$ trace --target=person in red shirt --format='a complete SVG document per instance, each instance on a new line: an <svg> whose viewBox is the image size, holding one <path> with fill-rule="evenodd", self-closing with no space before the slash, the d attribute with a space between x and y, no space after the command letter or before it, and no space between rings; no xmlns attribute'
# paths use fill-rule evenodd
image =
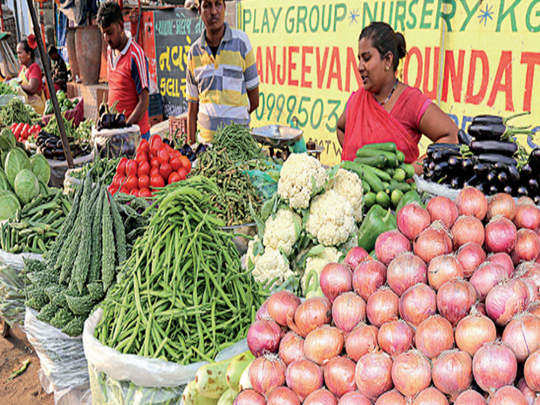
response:
<svg viewBox="0 0 540 405"><path fill-rule="evenodd" d="M149 103L148 62L143 50L124 30L123 16L119 4L112 2L105 2L100 5L97 16L97 21L104 38L108 45L107 61L108 65L108 80L109 88L108 103L110 107L116 103L117 112L125 114L127 125L137 124L144 139L149 139L150 129L148 110Z"/></svg>
<svg viewBox="0 0 540 405"><path fill-rule="evenodd" d="M40 67L35 61L35 49L38 47L34 36L30 35L27 39L20 41L17 46L17 56L21 66L18 78L20 85L21 95L25 97L27 103L31 105L38 114L43 114L45 103L43 93L42 71Z"/></svg>

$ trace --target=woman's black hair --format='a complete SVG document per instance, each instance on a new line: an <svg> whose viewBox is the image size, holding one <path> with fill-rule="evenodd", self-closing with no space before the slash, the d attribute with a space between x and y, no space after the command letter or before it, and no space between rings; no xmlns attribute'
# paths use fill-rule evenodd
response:
<svg viewBox="0 0 540 405"><path fill-rule="evenodd" d="M391 52L393 56L393 70L395 71L399 64L400 59L407 55L405 39L401 33L395 32L389 24L382 22L372 22L371 24L364 28L361 32L359 39L360 40L364 38L371 39L373 47L377 49L383 58L388 52Z"/></svg>
<svg viewBox="0 0 540 405"><path fill-rule="evenodd" d="M35 49L32 49L29 44L27 39L24 39L20 41L19 44L22 44L26 53L30 54L30 56L31 60L35 60Z"/></svg>
<svg viewBox="0 0 540 405"><path fill-rule="evenodd" d="M101 4L98 10L97 16L97 20L99 27L106 28L115 23L119 23L123 22L123 17L121 9L119 5L115 2L111 1L106 2Z"/></svg>

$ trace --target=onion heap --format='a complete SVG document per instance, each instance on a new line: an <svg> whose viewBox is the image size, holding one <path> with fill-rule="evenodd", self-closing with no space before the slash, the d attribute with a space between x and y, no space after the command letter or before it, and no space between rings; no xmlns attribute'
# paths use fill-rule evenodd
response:
<svg viewBox="0 0 540 405"><path fill-rule="evenodd" d="M248 346L257 359L249 367L251 387L239 394L234 404L241 405L250 397L253 404L383 404L540 404L540 209L526 200L515 202L510 196L501 194L489 200L477 190L466 186L455 201L437 196L429 202L426 209L415 203L404 206L397 215L398 229L380 234L375 246L377 261L354 247L343 263L329 263L321 272L320 285L324 296L310 298L302 302L289 292L278 292L269 298L248 332Z"/></svg>

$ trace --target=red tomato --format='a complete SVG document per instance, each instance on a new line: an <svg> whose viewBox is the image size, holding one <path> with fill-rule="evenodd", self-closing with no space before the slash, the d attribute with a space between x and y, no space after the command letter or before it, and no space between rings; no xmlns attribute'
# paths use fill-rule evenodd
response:
<svg viewBox="0 0 540 405"><path fill-rule="evenodd" d="M148 156L148 154L144 152L139 152L141 153L137 153L135 160L138 163L143 162L147 162L149 161Z"/></svg>
<svg viewBox="0 0 540 405"><path fill-rule="evenodd" d="M113 184L112 184L107 188L109 192L110 192L112 196L113 195L119 190L119 187L118 187Z"/></svg>
<svg viewBox="0 0 540 405"><path fill-rule="evenodd" d="M135 188L134 190L133 188L130 192L131 195L138 197L139 195L139 190Z"/></svg>
<svg viewBox="0 0 540 405"><path fill-rule="evenodd" d="M177 150L173 150L172 153L174 157L178 158L183 155L181 153L181 152Z"/></svg>
<svg viewBox="0 0 540 405"><path fill-rule="evenodd" d="M141 153L145 153L148 154L150 149L150 145L148 141L146 139L142 139L139 144L137 148L137 154Z"/></svg>
<svg viewBox="0 0 540 405"><path fill-rule="evenodd" d="M138 170L137 174L139 177L143 175L148 175L150 172L151 167L147 160L142 162L139 162L138 166Z"/></svg>
<svg viewBox="0 0 540 405"><path fill-rule="evenodd" d="M150 177L155 176L160 176L159 168L157 167L153 167L150 171Z"/></svg>
<svg viewBox="0 0 540 405"><path fill-rule="evenodd" d="M188 172L184 169L186 168L182 168L178 170L178 174L181 179L181 180L185 180L188 174Z"/></svg>
<svg viewBox="0 0 540 405"><path fill-rule="evenodd" d="M181 178L177 172L173 172L169 175L168 180L168 184L171 184L177 182L181 180Z"/></svg>
<svg viewBox="0 0 540 405"><path fill-rule="evenodd" d="M155 175L157 176L152 176L150 179L150 184L152 188L155 188L164 187L165 185L163 178L159 175Z"/></svg>
<svg viewBox="0 0 540 405"><path fill-rule="evenodd" d="M165 179L167 179L171 173L172 171L172 167L167 163L160 165L159 171L160 175Z"/></svg>
<svg viewBox="0 0 540 405"><path fill-rule="evenodd" d="M181 168L182 168L182 163L180 159L176 157L173 157L169 162L173 170L177 171L178 170Z"/></svg>
<svg viewBox="0 0 540 405"><path fill-rule="evenodd" d="M138 185L139 189L148 188L150 184L150 177L147 175L143 175L138 178Z"/></svg>
<svg viewBox="0 0 540 405"><path fill-rule="evenodd" d="M150 149L153 153L157 153L157 152L161 147L163 143L159 135L155 134L157 135L153 135L150 140Z"/></svg>
<svg viewBox="0 0 540 405"><path fill-rule="evenodd" d="M151 191L147 188L142 188L141 190L140 188L139 195L140 197L149 198L153 195L152 194Z"/></svg>
<svg viewBox="0 0 540 405"><path fill-rule="evenodd" d="M186 156L182 156L181 155L180 160L182 163L182 167L185 168L188 173L190 172L191 168L191 163L187 157Z"/></svg>
<svg viewBox="0 0 540 405"><path fill-rule="evenodd" d="M120 193L129 194L130 190L128 190L128 189L125 184L123 185L119 188L119 191Z"/></svg>
<svg viewBox="0 0 540 405"><path fill-rule="evenodd" d="M128 160L126 157L122 157L119 162L116 172L118 174L125 175L126 169L126 165Z"/></svg>
<svg viewBox="0 0 540 405"><path fill-rule="evenodd" d="M161 165L169 162L169 154L165 148L163 147L158 151L157 156L157 158L159 162Z"/></svg>
<svg viewBox="0 0 540 405"><path fill-rule="evenodd" d="M113 178L113 180L111 184L112 185L119 187L120 187L125 179L125 176L118 174L116 174Z"/></svg>
<svg viewBox="0 0 540 405"><path fill-rule="evenodd" d="M126 164L126 170L127 176L136 176L138 168L138 165L136 161L132 160L128 160L128 161Z"/></svg>
<svg viewBox="0 0 540 405"><path fill-rule="evenodd" d="M160 165L160 163L158 159L156 158L152 158L150 162L152 168L158 168Z"/></svg>
<svg viewBox="0 0 540 405"><path fill-rule="evenodd" d="M137 188L138 186L138 180L136 176L129 176L126 181L126 183L125 183L128 190L132 190Z"/></svg>

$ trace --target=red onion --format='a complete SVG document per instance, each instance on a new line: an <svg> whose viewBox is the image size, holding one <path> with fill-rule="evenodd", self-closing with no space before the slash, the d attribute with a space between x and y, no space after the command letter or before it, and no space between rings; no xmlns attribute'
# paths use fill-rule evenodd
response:
<svg viewBox="0 0 540 405"><path fill-rule="evenodd" d="M540 390L540 350L536 350L533 354L531 354L525 362L524 367L524 377L528 387L532 390L539 392Z"/></svg>
<svg viewBox="0 0 540 405"><path fill-rule="evenodd" d="M488 250L492 252L502 252L509 253L513 250L516 243L517 233L516 227L509 219L499 216L490 220L485 229L485 243Z"/></svg>
<svg viewBox="0 0 540 405"><path fill-rule="evenodd" d="M454 402L454 405L487 405L487 401L485 399L481 394L476 391L470 389L463 392L458 396Z"/></svg>
<svg viewBox="0 0 540 405"><path fill-rule="evenodd" d="M439 220L445 224L446 228L450 229L459 215L457 205L453 201L446 197L442 196L436 196L429 201L426 208L430 215L431 221L432 222Z"/></svg>
<svg viewBox="0 0 540 405"><path fill-rule="evenodd" d="M391 373L393 382L397 390L402 393L405 397L412 397L429 386L431 381L431 366L428 359L419 352L415 350L411 350L401 354L394 359Z"/></svg>
<svg viewBox="0 0 540 405"><path fill-rule="evenodd" d="M532 390L528 387L524 378L521 378L518 382L517 387L522 393L527 401L527 405L534 405L534 403L537 398L536 392Z"/></svg>
<svg viewBox="0 0 540 405"><path fill-rule="evenodd" d="M277 355L269 354L264 356L256 358L250 366L249 371L249 376L251 384L254 390L261 394L266 395L274 388L283 385L285 382L285 376L286 366Z"/></svg>
<svg viewBox="0 0 540 405"><path fill-rule="evenodd" d="M327 325L323 325L308 334L304 342L304 353L306 358L313 361L321 366L326 361L337 356L341 353L344 343L344 338L342 333L339 329Z"/></svg>
<svg viewBox="0 0 540 405"><path fill-rule="evenodd" d="M411 245L409 239L397 230L384 232L377 237L375 245L375 253L378 259L383 263L387 265L396 257L403 253L411 251Z"/></svg>
<svg viewBox="0 0 540 405"><path fill-rule="evenodd" d="M417 327L415 337L415 347L423 353L423 354L432 359L438 356L443 352L452 348L454 344L454 339L452 326L448 320L438 315L433 315L425 320Z"/></svg>
<svg viewBox="0 0 540 405"><path fill-rule="evenodd" d="M452 240L443 223L439 221L435 221L433 224L421 232L414 243L413 252L428 264L434 257L446 254L451 253L453 249L453 245Z"/></svg>
<svg viewBox="0 0 540 405"><path fill-rule="evenodd" d="M540 292L540 264L532 261L530 262L525 262L520 264L517 269L517 274L521 277L530 279L535 284L537 293Z"/></svg>
<svg viewBox="0 0 540 405"><path fill-rule="evenodd" d="M528 356L538 349L540 348L540 318L534 315L527 313L523 313L518 315L507 324L502 335L502 342L512 349L519 363L526 360Z"/></svg>
<svg viewBox="0 0 540 405"><path fill-rule="evenodd" d="M378 261L372 260L361 263L354 271L352 281L353 287L357 294L365 300L366 300L381 286L386 282L386 266Z"/></svg>
<svg viewBox="0 0 540 405"><path fill-rule="evenodd" d="M371 405L372 403L368 398L358 392L354 391L346 394L341 397L338 403L338 405Z"/></svg>
<svg viewBox="0 0 540 405"><path fill-rule="evenodd" d="M399 307L399 311L401 318L415 326L419 325L424 320L436 313L436 294L434 290L427 285L422 283L418 283L405 291L400 298Z"/></svg>
<svg viewBox="0 0 540 405"><path fill-rule="evenodd" d="M353 391L356 389L355 378L355 371L356 363L345 357L338 356L328 361L323 367L325 385L331 392L339 398L345 394Z"/></svg>
<svg viewBox="0 0 540 405"><path fill-rule="evenodd" d="M437 307L440 314L447 319L454 325L467 315L477 298L476 290L471 283L463 280L452 280L445 283L439 290L437 294Z"/></svg>
<svg viewBox="0 0 540 405"><path fill-rule="evenodd" d="M352 247L348 252L344 260L344 263L348 265L353 269L355 269L360 263L369 258L369 255L367 251L361 247Z"/></svg>
<svg viewBox="0 0 540 405"><path fill-rule="evenodd" d="M287 387L281 386L282 387L277 387L272 390L268 396L267 401L267 405L300 405L301 403L297 395L294 391Z"/></svg>
<svg viewBox="0 0 540 405"><path fill-rule="evenodd" d="M417 203L409 203L399 210L397 214L397 225L400 232L410 240L414 240L422 231L430 225L431 221L430 213Z"/></svg>
<svg viewBox="0 0 540 405"><path fill-rule="evenodd" d="M367 301L366 311L367 317L370 323L380 328L382 324L391 320L397 319L398 312L399 298L392 290L387 287L382 287L372 294Z"/></svg>
<svg viewBox="0 0 540 405"><path fill-rule="evenodd" d="M314 297L306 300L298 307L294 315L294 322L291 320L288 325L290 329L291 329L304 338L313 330L325 324L329 324L331 321L331 302L325 297Z"/></svg>
<svg viewBox="0 0 540 405"><path fill-rule="evenodd" d="M254 390L250 389L249 390L245 390L239 393L235 400L233 405L266 405L267 403L264 397L260 394Z"/></svg>
<svg viewBox="0 0 540 405"><path fill-rule="evenodd" d="M519 228L526 228L534 230L538 229L540 226L540 209L534 205L530 204L518 204L516 210L516 215L514 219L515 224Z"/></svg>
<svg viewBox="0 0 540 405"><path fill-rule="evenodd" d="M529 306L527 309L528 312L533 315L540 317L540 301L536 301L529 305Z"/></svg>
<svg viewBox="0 0 540 405"><path fill-rule="evenodd" d="M377 339L380 348L393 357L398 355L410 349L412 345L414 332L406 322L402 320L397 320L388 322L382 325L379 330Z"/></svg>
<svg viewBox="0 0 540 405"><path fill-rule="evenodd" d="M448 401L444 394L436 388L432 387L428 387L419 393L418 394L411 403L411 405L448 405Z"/></svg>
<svg viewBox="0 0 540 405"><path fill-rule="evenodd" d="M277 352L282 335L282 331L279 325L275 322L271 320L260 320L254 322L250 327L247 334L247 343L249 348L253 355L257 357L267 353L273 353Z"/></svg>
<svg viewBox="0 0 540 405"><path fill-rule="evenodd" d="M498 252L500 253L493 253L489 255L488 254L487 261L489 262L498 264L502 266L505 270L509 278L510 276L511 278L514 272L514 265L512 259L509 254L502 252Z"/></svg>
<svg viewBox="0 0 540 405"><path fill-rule="evenodd" d="M533 230L527 229L520 229L517 233L517 238L514 252L519 260L520 261L526 261L535 260L540 254L540 237Z"/></svg>
<svg viewBox="0 0 540 405"><path fill-rule="evenodd" d="M387 271L387 282L391 289L399 296L400 296L410 287L418 283L425 283L427 280L427 267L421 258L411 253L404 253L393 260L389 265Z"/></svg>
<svg viewBox="0 0 540 405"><path fill-rule="evenodd" d="M323 388L321 388L308 396L303 403L305 405L337 405L337 400L334 395L327 390Z"/></svg>
<svg viewBox="0 0 540 405"><path fill-rule="evenodd" d="M502 343L485 343L475 354L473 360L473 373L475 381L483 390L491 393L503 386L513 384L517 371L517 362L512 350Z"/></svg>
<svg viewBox="0 0 540 405"><path fill-rule="evenodd" d="M378 347L377 339L378 329L372 325L360 324L350 332L348 333L345 339L345 349L348 356L355 361L357 361L366 353L375 351Z"/></svg>
<svg viewBox="0 0 540 405"><path fill-rule="evenodd" d="M498 193L489 198L487 216L488 220L496 216L500 215L512 220L514 219L516 212L516 204L512 196L508 194L504 193Z"/></svg>
<svg viewBox="0 0 540 405"><path fill-rule="evenodd" d="M267 303L268 303L268 299L264 301L264 302L259 309L256 314L256 320L273 320L268 312Z"/></svg>
<svg viewBox="0 0 540 405"><path fill-rule="evenodd" d="M473 356L476 352L483 344L495 341L497 337L497 331L495 325L491 319L473 309L469 315L459 321L455 329L455 339L457 347Z"/></svg>
<svg viewBox="0 0 540 405"><path fill-rule="evenodd" d="M485 233L483 224L479 219L473 216L460 216L455 222L451 230L454 246L459 247L471 242L482 246L485 239Z"/></svg>
<svg viewBox="0 0 540 405"><path fill-rule="evenodd" d="M322 387L324 382L322 369L318 365L311 361L303 359L305 360L295 361L288 366L286 372L286 378L287 386L293 390L299 397L302 402L308 395Z"/></svg>
<svg viewBox="0 0 540 405"><path fill-rule="evenodd" d="M523 196L519 197L516 203L518 205L522 205L526 204L535 205L534 200L530 197L526 196Z"/></svg>
<svg viewBox="0 0 540 405"><path fill-rule="evenodd" d="M328 263L323 269L320 275L320 284L323 294L332 302L340 293L351 291L352 289L352 274L349 266L337 263Z"/></svg>
<svg viewBox="0 0 540 405"><path fill-rule="evenodd" d="M460 214L474 216L480 220L483 220L486 215L488 207L488 203L486 198L482 192L475 188L471 187L464 187L460 192L457 197L456 202Z"/></svg>
<svg viewBox="0 0 540 405"><path fill-rule="evenodd" d="M538 298L538 289L533 279L529 278L521 278L521 280L526 286L528 295L526 304L527 306L533 302Z"/></svg>
<svg viewBox="0 0 540 405"><path fill-rule="evenodd" d="M428 278L429 284L437 291L445 282L464 277L463 269L456 256L452 254L443 255L433 258L430 262L428 268Z"/></svg>
<svg viewBox="0 0 540 405"><path fill-rule="evenodd" d="M490 398L489 405L527 405L527 401L523 394L516 387L510 386L505 386L498 389Z"/></svg>
<svg viewBox="0 0 540 405"><path fill-rule="evenodd" d="M355 379L358 391L369 399L374 400L382 394L392 388L392 380L391 376L392 362L391 358L386 353L380 352L375 352L371 353L367 353L358 360L355 372Z"/></svg>
<svg viewBox="0 0 540 405"><path fill-rule="evenodd" d="M278 353L280 358L283 360L286 365L288 365L294 361L304 359L303 344L304 346L304 339L292 331L288 331L281 340Z"/></svg>
<svg viewBox="0 0 540 405"><path fill-rule="evenodd" d="M354 292L347 292L336 297L332 305L332 318L336 326L344 332L348 332L361 322L365 321L366 317L366 305L363 299Z"/></svg>
<svg viewBox="0 0 540 405"><path fill-rule="evenodd" d="M501 266L492 262L486 262L477 269L469 280L476 290L479 297L483 300L494 286L507 279L508 278L506 270Z"/></svg>
<svg viewBox="0 0 540 405"><path fill-rule="evenodd" d="M486 260L486 254L481 245L473 242L468 242L460 247L457 253L457 259L461 264L463 269L464 277L469 278L474 272L478 267L481 264Z"/></svg>
<svg viewBox="0 0 540 405"><path fill-rule="evenodd" d="M527 286L521 280L514 279L508 280L492 288L486 297L486 311L488 315L496 324L504 326L518 313L524 310L527 306L528 294Z"/></svg>
<svg viewBox="0 0 540 405"><path fill-rule="evenodd" d="M442 392L451 396L451 398L455 398L462 392L470 387L472 380L472 360L470 355L466 352L458 350L450 350L444 352L433 361L432 370L432 376L434 385Z"/></svg>
<svg viewBox="0 0 540 405"><path fill-rule="evenodd" d="M282 326L287 326L287 322L288 318L292 318L297 308L301 304L300 299L290 292L288 291L280 291L270 296L267 302L267 306L268 312L272 319Z"/></svg>
<svg viewBox="0 0 540 405"><path fill-rule="evenodd" d="M396 389L392 389L394 390L388 391L380 396L379 397L375 403L375 405L405 405L408 403L407 402L403 396Z"/></svg>

